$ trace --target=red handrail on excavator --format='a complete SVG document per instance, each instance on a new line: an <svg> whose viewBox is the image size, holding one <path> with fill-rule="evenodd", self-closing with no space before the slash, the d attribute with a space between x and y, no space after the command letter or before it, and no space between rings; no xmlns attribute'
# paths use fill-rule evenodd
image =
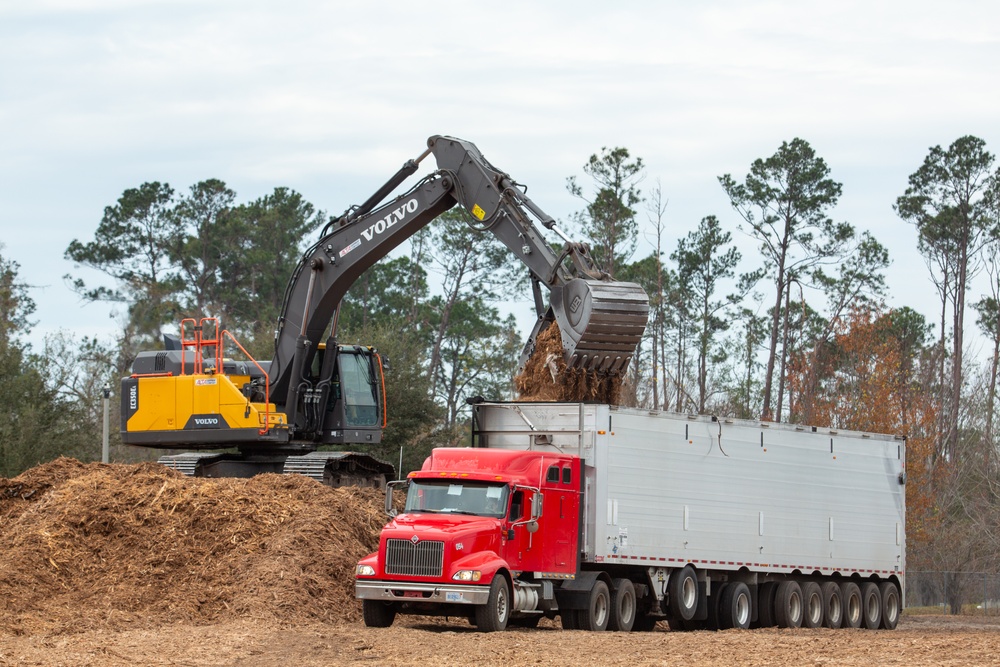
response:
<svg viewBox="0 0 1000 667"><path fill-rule="evenodd" d="M180 323L180 336L182 352L189 347L193 348L194 353L193 366L193 374L204 374L202 347L215 347L215 365L211 372L220 374L224 372L223 360L223 341L226 336L236 345L249 361L253 363L263 376L265 384L265 396L264 427L258 430L258 435L266 435L270 429L270 380L267 373L259 363L254 359L228 330L219 331L219 319L214 317L206 317L199 320L192 318L183 318ZM214 324L215 333L213 338L203 338L205 323ZM185 333L185 325L188 321L193 325L193 338L187 339ZM181 375L185 374L186 361L182 353Z"/></svg>

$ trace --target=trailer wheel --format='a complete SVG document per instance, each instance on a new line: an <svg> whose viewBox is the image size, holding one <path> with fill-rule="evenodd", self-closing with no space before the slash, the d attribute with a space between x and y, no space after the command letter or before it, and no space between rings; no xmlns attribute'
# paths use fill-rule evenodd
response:
<svg viewBox="0 0 1000 667"><path fill-rule="evenodd" d="M798 628L802 626L803 613L802 592L798 583L794 581L783 581L778 584L775 595L775 620L778 627L783 628Z"/></svg>
<svg viewBox="0 0 1000 667"><path fill-rule="evenodd" d="M878 585L873 582L868 581L863 583L861 587L862 615L864 628L873 630L879 628L881 621L882 601Z"/></svg>
<svg viewBox="0 0 1000 667"><path fill-rule="evenodd" d="M363 602L363 619L366 626L382 628L391 626L396 615L396 610L392 603L388 603L377 600L364 599Z"/></svg>
<svg viewBox="0 0 1000 667"><path fill-rule="evenodd" d="M730 582L725 588L719 600L718 620L721 629L728 629L732 628L749 629L752 612L752 599L749 587L744 582Z"/></svg>
<svg viewBox="0 0 1000 667"><path fill-rule="evenodd" d="M613 581L614 590L612 596L611 614L608 624L608 630L626 632L631 631L636 619L636 598L634 585L629 579L621 578Z"/></svg>
<svg viewBox="0 0 1000 667"><path fill-rule="evenodd" d="M479 631L486 632L503 631L507 626L511 612L510 603L510 594L506 579L502 574L495 575L491 584L487 603L476 607L476 625Z"/></svg>
<svg viewBox="0 0 1000 667"><path fill-rule="evenodd" d="M808 581L801 584L803 607L803 615L802 626L808 628L818 628L822 626L824 618L824 601L822 592L820 586L816 582Z"/></svg>
<svg viewBox="0 0 1000 667"><path fill-rule="evenodd" d="M845 628L860 628L862 623L862 609L861 594L859 586L853 582L849 581L841 584L842 599L843 605L843 613L841 626Z"/></svg>
<svg viewBox="0 0 1000 667"><path fill-rule="evenodd" d="M683 620L691 620L697 611L698 603L698 585L697 578L694 568L689 564L671 574L669 585L669 610L674 617Z"/></svg>
<svg viewBox="0 0 1000 667"><path fill-rule="evenodd" d="M832 629L837 629L841 627L844 611L842 591L840 586L835 582L825 582L821 587L824 613L823 616L823 626Z"/></svg>
<svg viewBox="0 0 1000 667"><path fill-rule="evenodd" d="M762 628L775 627L776 625L774 614L775 595L777 584L773 582L767 582L758 586L758 626Z"/></svg>
<svg viewBox="0 0 1000 667"><path fill-rule="evenodd" d="M895 583L889 581L881 582L880 589L882 604L881 622L880 627L884 629L891 630L895 629L898 623L901 611L901 597L898 589Z"/></svg>
<svg viewBox="0 0 1000 667"><path fill-rule="evenodd" d="M591 590L587 608L578 612L578 621L580 629L591 631L603 631L607 629L611 614L611 597L607 584L601 580L596 580Z"/></svg>

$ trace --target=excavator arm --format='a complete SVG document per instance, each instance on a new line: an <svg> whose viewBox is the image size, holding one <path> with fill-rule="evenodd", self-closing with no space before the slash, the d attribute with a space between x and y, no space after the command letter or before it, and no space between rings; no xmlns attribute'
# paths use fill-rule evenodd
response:
<svg viewBox="0 0 1000 667"><path fill-rule="evenodd" d="M288 285L275 339L275 354L269 370L271 392L277 403L286 405L291 426L301 422L300 404L324 404L330 388L326 369L315 384L303 380L303 369L308 368L348 289L364 271L441 214L458 204L467 212L472 228L493 234L527 266L532 276L538 319L521 359L521 365L532 352L536 336L553 321L558 323L562 337L564 359L569 367L609 374L623 374L641 338L647 321L648 299L641 287L632 283L615 282L597 269L585 245L573 242L557 229L554 220L534 204L508 175L492 166L472 143L443 135L429 138L428 147L417 159L408 161L380 190L358 208L349 211L326 227L319 241L305 252ZM420 162L432 153L439 168L388 203L381 202L416 171ZM563 250L557 253L544 239L534 220L563 237ZM549 306L544 305L538 293L539 283L550 290ZM335 330L327 341L328 349L334 341Z"/></svg>

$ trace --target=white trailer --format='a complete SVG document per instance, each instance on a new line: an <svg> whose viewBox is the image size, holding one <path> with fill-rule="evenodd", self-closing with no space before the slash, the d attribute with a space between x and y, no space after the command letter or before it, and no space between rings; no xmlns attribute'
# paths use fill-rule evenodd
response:
<svg viewBox="0 0 1000 667"><path fill-rule="evenodd" d="M905 567L905 438L886 435L803 426L629 409L597 403L484 403L474 406L473 446L548 451L579 456L585 464L580 532L580 569L634 578L638 567L644 569L654 604L646 609L648 616L664 615L675 628L746 626L753 622L765 625L894 628L901 612Z"/></svg>

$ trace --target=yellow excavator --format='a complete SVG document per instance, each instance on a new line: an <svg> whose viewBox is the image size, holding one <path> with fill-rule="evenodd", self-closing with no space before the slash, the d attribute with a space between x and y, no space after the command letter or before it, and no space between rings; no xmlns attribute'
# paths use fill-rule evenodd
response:
<svg viewBox="0 0 1000 667"><path fill-rule="evenodd" d="M368 445L378 443L386 423L383 359L372 347L339 345L336 340L336 316L342 297L363 272L420 229L456 205L465 209L471 228L493 234L528 267L538 319L520 357L522 367L531 356L538 335L554 322L559 326L566 367L604 375L624 374L648 322L648 297L638 284L614 281L598 269L584 244L571 241L510 176L491 165L472 143L448 136L433 136L421 156L410 160L370 198L325 226L318 241L304 253L287 286L276 331L272 361L232 361L222 351L240 344L212 318L183 320L179 336L166 337L164 350L141 352L134 361L131 376L122 379L121 432L123 443L150 448L209 450L163 456L159 461L192 476L246 477L263 472L299 472L331 485L383 485L395 475L392 466L360 451L317 451L321 445ZM402 194L382 203L433 153L438 168ZM544 239L536 221L562 238L559 252ZM548 304L544 301L541 286L548 289Z"/></svg>

